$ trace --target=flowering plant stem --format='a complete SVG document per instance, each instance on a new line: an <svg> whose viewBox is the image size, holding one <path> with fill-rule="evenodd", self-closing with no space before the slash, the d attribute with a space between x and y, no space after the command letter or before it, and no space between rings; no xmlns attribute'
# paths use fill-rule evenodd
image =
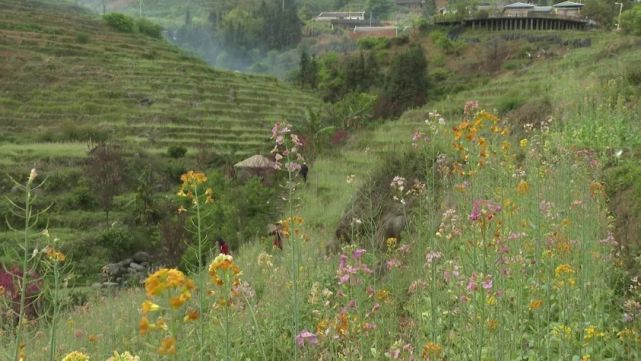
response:
<svg viewBox="0 0 641 361"><path fill-rule="evenodd" d="M200 316L198 320L199 324L199 359L200 361L204 360L204 356L206 335L205 335L207 328L204 319L204 312L206 308L205 300L206 274L203 270L205 266L205 261L202 254L205 240L203 239L202 232L202 219L198 186L194 187L196 219L197 245L198 250L197 255L198 268L197 270L198 278L197 276L198 284L198 309Z"/></svg>
<svg viewBox="0 0 641 361"><path fill-rule="evenodd" d="M55 361L56 339L56 326L60 306L59 303L57 292L59 288L60 272L59 262L53 260L53 274L54 280L53 289L51 293L52 301L52 317L50 329L49 342L49 361Z"/></svg>

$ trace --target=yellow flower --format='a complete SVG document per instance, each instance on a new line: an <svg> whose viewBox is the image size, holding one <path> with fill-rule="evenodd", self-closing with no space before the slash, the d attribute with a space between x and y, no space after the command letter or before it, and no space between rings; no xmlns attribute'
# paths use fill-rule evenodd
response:
<svg viewBox="0 0 641 361"><path fill-rule="evenodd" d="M571 338L573 333L571 328L563 324L560 324L555 326L552 330L552 334L557 337L562 338L568 339Z"/></svg>
<svg viewBox="0 0 641 361"><path fill-rule="evenodd" d="M624 329L618 332L617 335L621 340L628 339L632 339L636 338L636 334L637 334L635 330L627 328L624 328Z"/></svg>
<svg viewBox="0 0 641 361"><path fill-rule="evenodd" d="M527 181L521 179L517 185L516 189L519 194L523 194L527 193L529 189L529 185Z"/></svg>
<svg viewBox="0 0 641 361"><path fill-rule="evenodd" d="M422 356L424 360L432 360L440 357L441 354L443 350L442 346L440 344L431 342L427 342L423 347L422 352Z"/></svg>
<svg viewBox="0 0 641 361"><path fill-rule="evenodd" d="M528 144L528 140L524 138L520 140L519 145L521 149L521 150L525 150L525 148L526 148Z"/></svg>
<svg viewBox="0 0 641 361"><path fill-rule="evenodd" d="M487 321L487 326L489 331L494 331L497 329L498 325L498 321L494 319L490 319L488 320Z"/></svg>
<svg viewBox="0 0 641 361"><path fill-rule="evenodd" d="M97 341L98 337L99 336L95 335L91 334L93 335L88 335L87 337L88 341L92 343Z"/></svg>
<svg viewBox="0 0 641 361"><path fill-rule="evenodd" d="M6 289L2 286L0 286L0 298L2 295L3 297L6 292Z"/></svg>
<svg viewBox="0 0 641 361"><path fill-rule="evenodd" d="M181 175L181 180L183 183L183 185L189 185L191 184L196 185L204 183L208 180L204 173L200 172L188 171L188 172Z"/></svg>
<svg viewBox="0 0 641 361"><path fill-rule="evenodd" d="M117 353L119 352L114 351L113 356L106 360L107 361L140 361L140 360L139 356L133 355L128 352L125 352L121 354Z"/></svg>
<svg viewBox="0 0 641 361"><path fill-rule="evenodd" d="M207 188L205 192L206 199L205 203L208 204L213 203L213 192L212 188Z"/></svg>
<svg viewBox="0 0 641 361"><path fill-rule="evenodd" d="M158 311L160 307L156 304L148 300L147 300L143 302L141 308L142 314L145 315L149 313L149 312L153 312Z"/></svg>
<svg viewBox="0 0 641 361"><path fill-rule="evenodd" d="M87 355L78 351L74 351L72 352L67 354L62 360L63 361L88 361L91 359Z"/></svg>
<svg viewBox="0 0 641 361"><path fill-rule="evenodd" d="M158 349L158 353L161 355L172 355L176 354L176 341L174 337L170 336L164 338L163 339L159 348Z"/></svg>
<svg viewBox="0 0 641 361"><path fill-rule="evenodd" d="M591 357L588 353L587 355L583 355L580 360L581 361L590 361L591 359Z"/></svg>
<svg viewBox="0 0 641 361"><path fill-rule="evenodd" d="M157 296L169 289L181 289L181 291L191 290L195 288L195 283L182 272L176 269L170 269L162 268L149 276L145 281L145 289L149 297Z"/></svg>
<svg viewBox="0 0 641 361"><path fill-rule="evenodd" d="M529 307L530 310L536 310L540 308L543 304L543 301L539 299L535 299L530 302L528 307Z"/></svg>
<svg viewBox="0 0 641 361"><path fill-rule="evenodd" d="M376 299L382 302L387 302L390 298L391 295L390 292L384 289L383 289L376 291L375 295Z"/></svg>
<svg viewBox="0 0 641 361"><path fill-rule="evenodd" d="M395 248L395 247L397 244L397 238L395 237L389 237L388 239L387 237L386 243L388 251L390 251Z"/></svg>
<svg viewBox="0 0 641 361"><path fill-rule="evenodd" d="M63 253L53 248L54 247L47 246L45 249L45 253L48 259L49 258L51 261L56 262L64 262L66 257Z"/></svg>
<svg viewBox="0 0 641 361"><path fill-rule="evenodd" d="M591 325L584 329L584 339L585 341L589 341L594 338L601 337L605 336L605 333L601 331L601 332L598 330L596 326Z"/></svg>
<svg viewBox="0 0 641 361"><path fill-rule="evenodd" d="M232 256L221 253L213 260L209 267L209 274L211 278L212 283L218 286L222 286L224 281L219 275L218 271L227 272L231 272L233 279L232 283L237 283L241 272L237 265L233 261Z"/></svg>
<svg viewBox="0 0 641 361"><path fill-rule="evenodd" d="M185 209L183 205L180 205L180 206L177 210L178 213L180 214L187 211L187 209Z"/></svg>
<svg viewBox="0 0 641 361"><path fill-rule="evenodd" d="M555 277L560 278L568 274L574 274L575 272L571 265L567 264L561 264L555 268Z"/></svg>

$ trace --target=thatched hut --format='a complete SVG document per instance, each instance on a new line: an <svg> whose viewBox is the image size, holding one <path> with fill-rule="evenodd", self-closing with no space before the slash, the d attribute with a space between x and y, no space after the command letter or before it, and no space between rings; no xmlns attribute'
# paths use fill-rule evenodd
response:
<svg viewBox="0 0 641 361"><path fill-rule="evenodd" d="M252 177L258 177L262 179L265 184L271 184L271 182L275 173L275 162L269 158L259 154L257 154L239 162L234 165L235 166L237 179L246 180Z"/></svg>

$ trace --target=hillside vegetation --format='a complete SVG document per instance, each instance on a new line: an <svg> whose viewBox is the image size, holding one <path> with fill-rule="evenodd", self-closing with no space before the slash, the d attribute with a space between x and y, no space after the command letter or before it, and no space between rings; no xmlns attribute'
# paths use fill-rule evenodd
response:
<svg viewBox="0 0 641 361"><path fill-rule="evenodd" d="M277 119L295 119L303 115L306 107L318 104L313 97L295 90L271 78L251 76L215 70L160 40L137 34L120 33L92 15L78 8L8 0L2 0L0 19L1 91L0 95L3 159L4 164L18 153L33 152L46 155L49 144L71 150L68 155L82 155L86 149L86 142L109 139L142 146L149 150L162 152L170 145L185 145L193 148L196 144L205 144L217 152L226 153L231 146L239 153L252 153L265 147L264 130Z"/></svg>
<svg viewBox="0 0 641 361"><path fill-rule="evenodd" d="M128 351L144 360L411 360L435 361L638 360L641 356L641 303L639 223L641 131L639 119L641 39L620 34L596 32L533 32L518 34L465 32L455 41L439 31L413 34L406 44L390 46L378 53L382 65L417 43L424 48L427 61L427 104L404 112L399 119L376 122L368 114L343 125L346 141L327 143L310 165L306 183L296 176L301 146L297 132L320 127L307 114L307 121L260 130L282 163L271 197L259 197L266 192L257 182L235 194L219 172L197 162L159 157L156 161L185 171L179 184L168 180L160 190L130 191L115 198L118 204L160 193L166 213L184 217L189 262L153 271L142 286L101 292L69 289L64 281L71 265L85 261L81 252L67 252L90 242L94 230L77 230L88 225L153 236L157 226L121 228L100 220L81 225L82 212L73 213L74 202L65 209L50 208L51 224L38 223L32 231L8 232L21 247L24 263L42 269L53 292L33 284L29 294L45 293L45 305L27 302L27 311L43 307L45 314L29 323L6 324L0 331L12 336L0 342L0 358L74 361L103 360L118 352L110 361L138 361ZM13 220L29 212L30 196L59 196L69 177L51 176L40 189L36 185L50 173L48 169L15 174L19 184L4 188L11 201L5 212ZM280 238L243 223L224 236L254 228L257 234L241 235L228 256L224 248L211 249L211 230L261 216L264 204L279 200ZM239 199L258 206L242 214L228 211ZM126 223L132 210L121 206L114 217ZM126 237L101 237L114 249ZM91 195L76 188L75 203ZM36 201L33 209L42 210L48 203ZM74 248L67 248L64 238L75 239ZM158 248L171 244L155 239ZM327 108L343 106L343 98Z"/></svg>

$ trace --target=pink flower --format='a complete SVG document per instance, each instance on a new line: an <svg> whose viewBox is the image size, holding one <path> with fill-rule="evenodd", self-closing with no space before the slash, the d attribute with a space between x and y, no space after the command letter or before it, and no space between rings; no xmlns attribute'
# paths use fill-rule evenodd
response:
<svg viewBox="0 0 641 361"><path fill-rule="evenodd" d="M364 249L359 248L353 251L352 258L355 260L357 260L361 258L361 256L367 251Z"/></svg>
<svg viewBox="0 0 641 361"><path fill-rule="evenodd" d="M489 279L484 280L482 284L482 287L487 290L491 289L493 286L493 280L491 278L487 278Z"/></svg>
<svg viewBox="0 0 641 361"><path fill-rule="evenodd" d="M301 331L296 337L296 342L299 347L304 347L306 343L309 344L313 345L317 345L318 344L318 340L316 335L306 330Z"/></svg>
<svg viewBox="0 0 641 361"><path fill-rule="evenodd" d="M493 201L481 199L477 199L473 201L472 210L469 216L469 221L477 221L483 216L488 221L492 219L494 215L501 211L501 206Z"/></svg>
<svg viewBox="0 0 641 361"><path fill-rule="evenodd" d="M394 258L387 261L386 262L387 269L388 271L394 268L400 267L401 266L401 262L398 259Z"/></svg>

